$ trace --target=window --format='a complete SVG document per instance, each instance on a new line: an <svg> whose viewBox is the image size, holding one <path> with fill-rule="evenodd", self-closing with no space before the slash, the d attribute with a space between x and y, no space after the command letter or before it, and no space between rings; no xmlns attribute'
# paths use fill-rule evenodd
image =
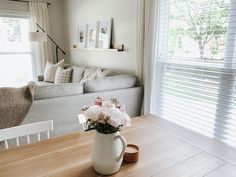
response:
<svg viewBox="0 0 236 177"><path fill-rule="evenodd" d="M15 16L0 16L0 73L0 87L5 86L20 86L25 84L32 79L32 74L31 53L30 44L28 39L29 25L28 19L26 18Z"/></svg>
<svg viewBox="0 0 236 177"><path fill-rule="evenodd" d="M160 0L159 22L158 53L155 87L155 95L152 101L152 112L164 118L201 133L208 136L213 137L236 147L236 52L235 47L236 39L236 1L222 0Z"/></svg>

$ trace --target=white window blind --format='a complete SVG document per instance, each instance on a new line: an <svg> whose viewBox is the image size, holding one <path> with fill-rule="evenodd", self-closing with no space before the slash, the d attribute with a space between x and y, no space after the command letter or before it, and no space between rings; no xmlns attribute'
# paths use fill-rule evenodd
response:
<svg viewBox="0 0 236 177"><path fill-rule="evenodd" d="M198 132L208 136L216 138L236 147L236 50L235 46L236 42L236 0L160 0L159 11L159 26L158 53L156 79L154 86L155 93L152 102L152 110L155 114Z"/></svg>

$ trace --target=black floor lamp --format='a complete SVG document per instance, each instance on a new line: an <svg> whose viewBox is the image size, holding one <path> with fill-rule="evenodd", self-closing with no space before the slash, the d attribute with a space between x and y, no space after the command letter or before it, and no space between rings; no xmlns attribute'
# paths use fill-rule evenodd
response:
<svg viewBox="0 0 236 177"><path fill-rule="evenodd" d="M38 32L30 32L29 39L30 37L30 41L44 42L48 41L47 40L48 37L51 41L56 47L56 59L58 63L59 60L58 55L59 49L64 55L66 54L64 50L62 49L61 48L51 37L49 34L47 34L45 30L37 23L36 22L37 27L43 32L39 32L39 30L36 31Z"/></svg>

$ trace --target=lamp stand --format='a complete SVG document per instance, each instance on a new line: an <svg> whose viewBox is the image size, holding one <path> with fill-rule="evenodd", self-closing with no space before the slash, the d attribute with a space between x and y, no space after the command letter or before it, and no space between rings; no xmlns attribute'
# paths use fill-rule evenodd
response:
<svg viewBox="0 0 236 177"><path fill-rule="evenodd" d="M56 42L52 39L50 35L46 33L46 31L37 23L36 22L37 27L43 32L47 34L48 35L47 36L56 47L56 60L58 64L59 60L58 54L59 50L58 52L59 49L64 55L66 54L64 50L62 50ZM38 33L38 30L37 31Z"/></svg>

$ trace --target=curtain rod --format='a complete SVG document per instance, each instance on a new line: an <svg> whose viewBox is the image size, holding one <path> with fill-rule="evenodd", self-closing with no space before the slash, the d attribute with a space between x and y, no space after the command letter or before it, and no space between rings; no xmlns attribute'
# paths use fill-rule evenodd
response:
<svg viewBox="0 0 236 177"><path fill-rule="evenodd" d="M8 0L10 1L21 2L25 2L29 3L29 1L27 0ZM47 2L47 5L51 5L52 4Z"/></svg>

